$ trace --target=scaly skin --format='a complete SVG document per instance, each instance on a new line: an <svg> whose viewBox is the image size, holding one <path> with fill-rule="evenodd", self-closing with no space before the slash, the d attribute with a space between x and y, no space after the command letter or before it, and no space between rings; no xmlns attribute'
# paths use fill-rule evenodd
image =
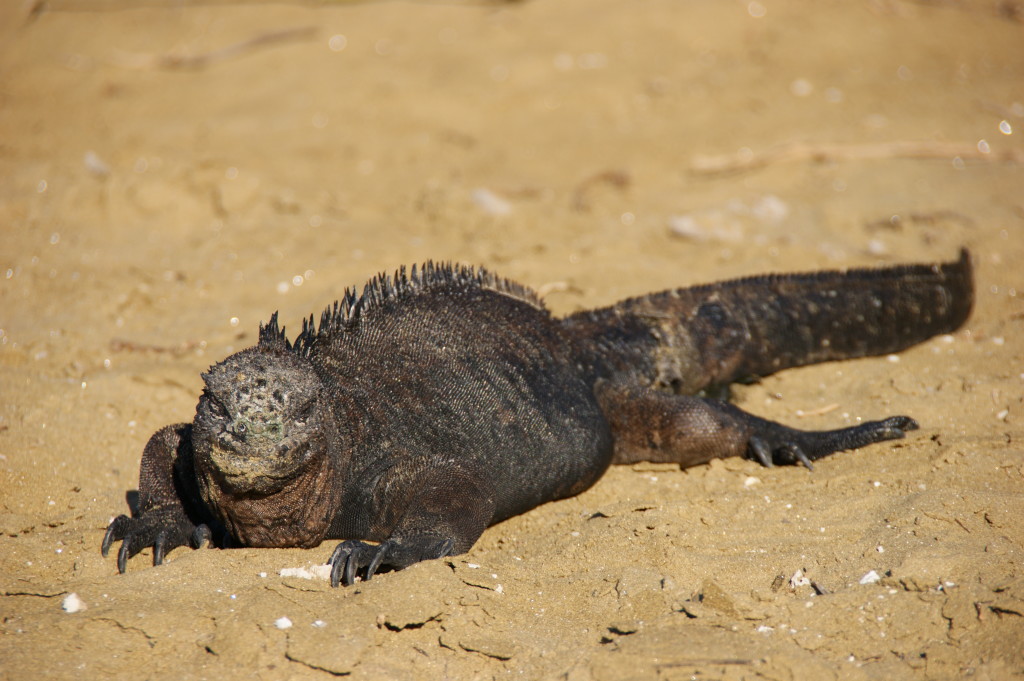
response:
<svg viewBox="0 0 1024 681"><path fill-rule="evenodd" d="M804 464L841 450L902 437L918 425L902 415L831 431L801 431L757 417L700 393L808 363L892 353L962 325L972 308L973 288L970 260L965 252L954 263L751 278L649 295L554 320L530 290L477 269L431 264L371 280L358 297L352 290L290 342L274 317L260 329L260 342L210 368L193 423L170 426L153 435L142 456L138 515L115 518L102 541L103 555L119 540L118 569L124 573L129 557L152 545L154 565L178 545L200 546L215 536L221 545L314 547L326 539L344 539L330 557L332 584L351 584L360 572L367 580L381 567L400 569L418 561L466 552L487 526L549 501L578 494L598 480L610 464L650 460L693 466L717 457L748 456L765 465Z"/></svg>

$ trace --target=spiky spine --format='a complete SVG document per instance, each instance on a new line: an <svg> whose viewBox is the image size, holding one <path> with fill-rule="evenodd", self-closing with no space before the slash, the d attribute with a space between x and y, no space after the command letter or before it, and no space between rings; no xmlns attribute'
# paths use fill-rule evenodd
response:
<svg viewBox="0 0 1024 681"><path fill-rule="evenodd" d="M315 344L355 326L363 315L381 308L390 302L409 296L444 287L458 289L476 288L493 291L522 301L540 310L545 310L543 303L532 289L492 274L485 269L451 263L437 263L427 261L421 265L408 268L402 266L392 275L380 273L368 281L358 297L354 289L346 289L341 300L336 301L322 312L318 325L314 323L314 316L304 319L302 330L293 343L289 343L282 327L278 329L277 312L273 314L268 324L260 326L260 344L266 346L283 342L289 350L307 357Z"/></svg>

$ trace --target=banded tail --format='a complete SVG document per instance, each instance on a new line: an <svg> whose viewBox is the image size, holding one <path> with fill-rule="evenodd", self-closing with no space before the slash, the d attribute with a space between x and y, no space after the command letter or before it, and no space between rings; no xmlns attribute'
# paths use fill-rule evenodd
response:
<svg viewBox="0 0 1024 681"><path fill-rule="evenodd" d="M598 377L619 378L689 394L730 383L769 375L780 370L819 362L893 353L962 326L973 306L973 276L969 253L963 248L957 261L931 265L919 264L798 274L758 276L652 294L619 302L611 307L573 314L562 321L582 343L584 355Z"/></svg>

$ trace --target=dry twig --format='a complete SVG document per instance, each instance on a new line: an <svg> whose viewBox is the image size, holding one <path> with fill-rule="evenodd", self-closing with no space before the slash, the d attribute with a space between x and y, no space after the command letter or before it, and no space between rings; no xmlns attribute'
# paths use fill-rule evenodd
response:
<svg viewBox="0 0 1024 681"><path fill-rule="evenodd" d="M823 406L819 408L807 411L798 410L795 414L797 418L802 418L822 415L833 411L839 408L839 403L831 403L831 404Z"/></svg>
<svg viewBox="0 0 1024 681"><path fill-rule="evenodd" d="M258 49L282 43L310 39L318 29L313 26L304 26L263 33L246 40L218 49L195 55L182 54L171 52L160 54L145 54L120 52L115 61L123 67L137 69L189 70L198 70L213 64L235 58Z"/></svg>
<svg viewBox="0 0 1024 681"><path fill-rule="evenodd" d="M590 194L597 185L605 184L620 190L626 189L630 183L630 174L623 170L608 170L597 173L586 178L577 185L572 195L572 205L575 210L581 212L589 212L591 207Z"/></svg>
<svg viewBox="0 0 1024 681"><path fill-rule="evenodd" d="M114 352L145 353L169 354L175 357L179 357L204 346L204 342L196 341L184 342L176 346L167 346L139 343L130 340L114 338L110 342L110 349Z"/></svg>
<svg viewBox="0 0 1024 681"><path fill-rule="evenodd" d="M832 162L855 160L904 159L956 159L975 161L1024 163L1024 151L1011 149L999 151L981 151L976 144L926 142L891 142L856 144L790 142L777 145L761 152L754 152L746 148L735 153L715 156L699 155L692 158L690 171L697 174L721 174L751 171L776 163L799 161Z"/></svg>

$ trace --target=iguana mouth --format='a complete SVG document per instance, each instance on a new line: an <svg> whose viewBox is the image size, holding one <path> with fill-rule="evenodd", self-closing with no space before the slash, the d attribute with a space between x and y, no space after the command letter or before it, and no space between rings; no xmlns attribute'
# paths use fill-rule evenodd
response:
<svg viewBox="0 0 1024 681"><path fill-rule="evenodd" d="M272 458L259 455L247 455L235 449L225 447L218 443L211 447L211 459L213 463L213 471L224 487L235 493L254 492L260 494L268 494L278 491L302 472L302 465L306 460L310 445L308 441L303 441L290 446L283 444L273 450Z"/></svg>

